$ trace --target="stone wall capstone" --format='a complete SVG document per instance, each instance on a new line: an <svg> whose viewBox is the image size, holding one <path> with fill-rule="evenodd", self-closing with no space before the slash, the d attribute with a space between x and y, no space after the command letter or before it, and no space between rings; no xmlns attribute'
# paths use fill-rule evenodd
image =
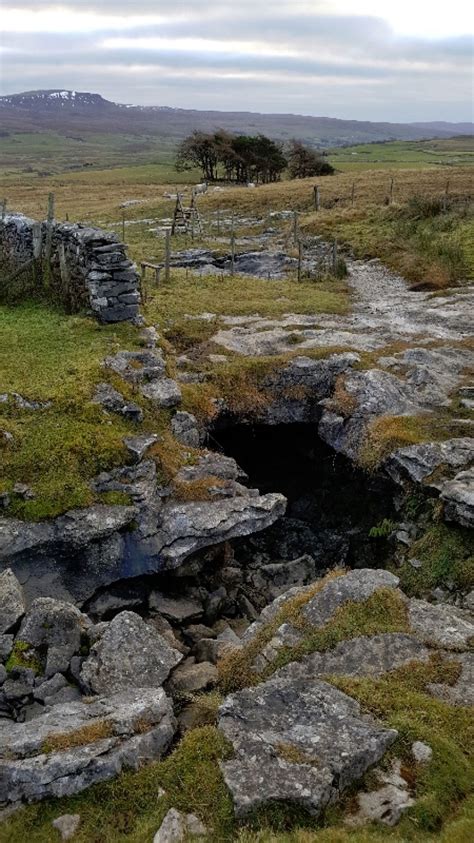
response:
<svg viewBox="0 0 474 843"><path fill-rule="evenodd" d="M41 259L32 264L30 274L36 284L44 282L46 277L54 297L61 301L69 311L75 312L88 307L100 321L105 323L135 320L139 315L140 291L140 278L135 265L127 258L126 248L115 233L77 223L60 223L53 221L51 228L51 255L48 271L45 258L48 239L48 226L46 222L41 223ZM21 214L6 214L0 225L0 295L6 280L34 258L33 234L35 221ZM8 290L4 290L3 298L7 298ZM28 293L34 292L30 285Z"/></svg>

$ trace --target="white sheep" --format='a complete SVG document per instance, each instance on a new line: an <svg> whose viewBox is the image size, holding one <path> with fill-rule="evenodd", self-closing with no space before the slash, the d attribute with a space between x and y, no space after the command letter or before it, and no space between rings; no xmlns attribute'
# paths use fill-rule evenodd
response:
<svg viewBox="0 0 474 843"><path fill-rule="evenodd" d="M196 195L204 194L208 191L208 186L207 182L203 182L205 183L198 184L194 186L193 190L193 194Z"/></svg>
<svg viewBox="0 0 474 843"><path fill-rule="evenodd" d="M252 182L248 182L246 186L248 187L246 188L256 188L256 184Z"/></svg>

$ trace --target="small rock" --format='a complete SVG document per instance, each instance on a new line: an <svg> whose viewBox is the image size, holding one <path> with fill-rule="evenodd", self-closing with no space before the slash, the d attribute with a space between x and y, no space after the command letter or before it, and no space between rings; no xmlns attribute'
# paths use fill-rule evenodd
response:
<svg viewBox="0 0 474 843"><path fill-rule="evenodd" d="M204 604L205 616L207 621L212 624L222 612L224 606L228 598L227 592L225 588L222 586L208 595Z"/></svg>
<svg viewBox="0 0 474 843"><path fill-rule="evenodd" d="M358 800L360 810L358 814L350 818L347 824L356 825L360 825L370 822L379 822L390 827L395 826L399 821L403 813L406 809L414 804L414 800L410 796L407 790L399 788L393 785L386 785L378 790L366 793L358 793Z"/></svg>
<svg viewBox="0 0 474 843"><path fill-rule="evenodd" d="M25 611L25 604L22 587L11 569L8 568L0 574L0 633L5 633L22 617Z"/></svg>
<svg viewBox="0 0 474 843"><path fill-rule="evenodd" d="M144 384L140 387L140 391L143 396L151 401L157 406L163 408L170 408L175 406L180 403L182 395L180 387L176 381L166 377Z"/></svg>
<svg viewBox="0 0 474 843"><path fill-rule="evenodd" d="M164 616L165 618L177 623L181 623L185 621L201 617L203 610L202 604L195 600L185 598L173 597L165 595L156 591L150 594L149 603L150 609L155 611Z"/></svg>
<svg viewBox="0 0 474 843"><path fill-rule="evenodd" d="M8 658L13 648L14 636L12 635L7 635L3 634L5 635L0 635L0 662L5 662Z"/></svg>
<svg viewBox="0 0 474 843"><path fill-rule="evenodd" d="M34 493L28 485L21 483L15 483L13 487L13 493L20 497L24 500L31 500L35 497Z"/></svg>
<svg viewBox="0 0 474 843"><path fill-rule="evenodd" d="M200 820L193 814L184 814L172 808L167 813L160 827L154 837L153 843L181 843L189 837L197 837L207 835L207 830Z"/></svg>
<svg viewBox="0 0 474 843"><path fill-rule="evenodd" d="M175 438L178 442L188 447L198 448L200 443L200 438L197 421L195 416L187 412L181 411L176 413L171 422L172 431Z"/></svg>
<svg viewBox="0 0 474 843"><path fill-rule="evenodd" d="M122 394L106 383L100 383L97 388L93 399L93 403L100 404L106 410L110 412L116 413L135 422L141 422L143 419L143 412L139 406L133 402L127 402Z"/></svg>
<svg viewBox="0 0 474 843"><path fill-rule="evenodd" d="M197 644L203 639L216 638L216 634L214 630L203 624L193 624L183 630L183 632L185 639L192 647Z"/></svg>
<svg viewBox="0 0 474 843"><path fill-rule="evenodd" d="M413 756L418 763L427 763L431 760L433 753L432 748L428 745L420 741L417 741L413 743L411 748Z"/></svg>
<svg viewBox="0 0 474 843"><path fill-rule="evenodd" d="M52 826L60 832L62 840L68 840L74 836L80 824L81 818L79 814L65 814L52 821Z"/></svg>
<svg viewBox="0 0 474 843"><path fill-rule="evenodd" d="M149 448L159 440L158 434L152 434L146 435L147 434L134 437L128 437L123 440L126 447L131 454L135 462L140 462L145 455Z"/></svg>
<svg viewBox="0 0 474 843"><path fill-rule="evenodd" d="M218 679L218 673L215 665L209 662L201 662L196 664L194 659L188 659L180 665L174 670L169 683L171 692L175 694L202 691L215 685Z"/></svg>

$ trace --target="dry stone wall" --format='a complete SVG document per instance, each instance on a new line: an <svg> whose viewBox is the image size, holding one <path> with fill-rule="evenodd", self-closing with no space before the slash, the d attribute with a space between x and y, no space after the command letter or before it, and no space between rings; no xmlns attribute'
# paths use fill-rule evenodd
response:
<svg viewBox="0 0 474 843"><path fill-rule="evenodd" d="M136 267L127 256L126 249L115 233L79 224L53 222L49 234L47 222L39 224L22 214L8 214L0 223L0 297L5 300L15 297L15 290L8 287L17 285L19 290L29 294L45 287L72 313L88 307L101 322L116 322L136 319L139 314L140 292L140 280ZM35 256L34 240L41 245Z"/></svg>

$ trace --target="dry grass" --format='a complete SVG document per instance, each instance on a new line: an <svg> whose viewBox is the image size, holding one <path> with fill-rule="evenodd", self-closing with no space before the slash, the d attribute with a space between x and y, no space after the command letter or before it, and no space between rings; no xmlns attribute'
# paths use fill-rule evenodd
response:
<svg viewBox="0 0 474 843"><path fill-rule="evenodd" d="M188 481L174 480L173 485L173 497L177 500L182 502L191 501L209 501L215 499L215 494L211 489L224 489L230 484L220 478L211 475L197 480Z"/></svg>
<svg viewBox="0 0 474 843"><path fill-rule="evenodd" d="M75 731L67 734L52 734L43 742L42 751L46 754L63 751L76 747L84 746L113 736L114 732L112 723L104 720L99 720L86 725Z"/></svg>
<svg viewBox="0 0 474 843"><path fill-rule="evenodd" d="M463 429L451 416L426 414L418 416L394 416L386 415L375 418L368 426L363 444L359 452L358 461L365 469L374 470L394 451L400 448L429 441L446 439L455 436L463 435Z"/></svg>

